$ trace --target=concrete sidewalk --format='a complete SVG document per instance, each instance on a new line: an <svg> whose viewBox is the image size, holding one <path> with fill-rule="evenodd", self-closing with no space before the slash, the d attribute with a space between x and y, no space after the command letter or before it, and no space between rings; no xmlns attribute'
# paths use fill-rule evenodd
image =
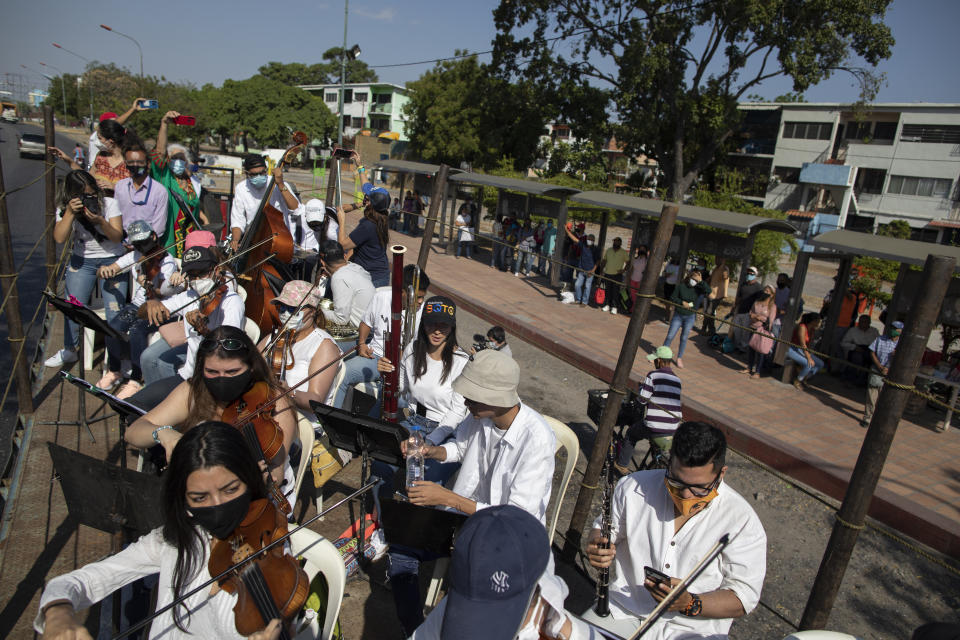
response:
<svg viewBox="0 0 960 640"><path fill-rule="evenodd" d="M824 372L817 375L808 391L800 391L769 377L753 380L736 372L744 366L742 357L722 354L693 332L684 357L685 369L677 370L684 383L684 418L710 421L724 429L732 446L783 473L837 499L842 499L866 431L857 424L862 415L865 390L848 386ZM467 310L505 328L511 339L521 338L606 381L611 381L629 317L603 313L596 309L561 304L544 277L519 277L490 268L488 249L472 260L450 256L434 245L427 266L432 292L447 295ZM869 513L872 517L948 555L960 558L960 431L936 432L942 413L927 408L902 420ZM649 368L645 355L666 337L662 308L654 305L631 376L638 382ZM416 256L421 240L392 231L390 241L408 246L407 256ZM586 402L586 393L570 402Z"/></svg>

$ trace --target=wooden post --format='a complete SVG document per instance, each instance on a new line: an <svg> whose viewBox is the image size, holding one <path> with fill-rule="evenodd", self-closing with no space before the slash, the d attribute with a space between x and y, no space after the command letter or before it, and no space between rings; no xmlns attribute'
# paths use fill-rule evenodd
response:
<svg viewBox="0 0 960 640"><path fill-rule="evenodd" d="M678 282L682 282L686 276L689 253L689 249L691 228L691 224L685 224L681 236L679 252L679 272L677 276Z"/></svg>
<svg viewBox="0 0 960 640"><path fill-rule="evenodd" d="M561 198L558 214L556 244L554 250L553 258L555 262L551 265L550 272L550 286L554 288L559 288L562 265L566 254L566 250L567 239L566 235L567 213L567 196L565 193Z"/></svg>
<svg viewBox="0 0 960 640"><path fill-rule="evenodd" d="M635 310L631 316L625 335L594 443L567 532L563 553L566 558L572 559L579 550L583 531L600 475L611 441L613 427L626 394L626 388L650 309L659 274L658 269L646 269L641 282ZM667 201L663 206L651 251L650 264L662 264L665 257L679 209L678 204Z"/></svg>
<svg viewBox="0 0 960 640"><path fill-rule="evenodd" d="M45 248L47 283L52 286L55 282L55 274L57 261L56 252L56 243L53 236L53 225L55 221L56 199L56 177L54 167L57 159L47 152L45 156L45 167L47 171L44 178L45 190L45 226L49 229L45 239ZM43 110L44 120L45 143L48 148L56 146L53 112L51 107L45 106Z"/></svg>
<svg viewBox="0 0 960 640"><path fill-rule="evenodd" d="M918 296L896 348L887 378L895 386L883 385L874 414L865 437L843 501L836 516L832 532L800 624L800 630L821 629L825 627L860 531L864 526L864 521L905 406L929 337L937 321L941 305L956 266L953 257L927 255Z"/></svg>
<svg viewBox="0 0 960 640"><path fill-rule="evenodd" d="M782 320L780 339L789 342L792 336L798 314L802 311L800 305L802 298L802 292L810 259L810 252L800 252L797 258L791 282L790 295L788 299L787 310ZM778 365L784 365L788 345L783 342L777 342L773 362Z"/></svg>
<svg viewBox="0 0 960 640"><path fill-rule="evenodd" d="M15 280L16 274L6 197L1 197L0 202L0 289L6 302L5 311L8 329L8 340L10 347L18 398L19 414L30 414L34 413L28 358L24 345L25 338L23 330L21 313L19 305L18 288ZM0 193L6 193L3 176L2 159L0 159ZM48 238L53 239L52 227L47 233ZM45 155L50 158L50 154Z"/></svg>
<svg viewBox="0 0 960 640"><path fill-rule="evenodd" d="M599 234L597 240L597 247L598 245L602 257L604 252L608 233L609 215L609 210L604 210L601 215L601 225Z"/></svg>
<svg viewBox="0 0 960 640"><path fill-rule="evenodd" d="M891 300L887 308L886 322L884 325L884 332L888 329L890 324L897 319L903 299L903 288L905 280L910 270L910 265L906 263L901 263L893 290Z"/></svg>
<svg viewBox="0 0 960 640"><path fill-rule="evenodd" d="M403 229L404 223L408 215L403 208L405 200L405 189L407 174L405 173L400 173L400 182L399 199L401 207L400 228Z"/></svg>
<svg viewBox="0 0 960 640"><path fill-rule="evenodd" d="M417 262L422 272L425 271L429 255L437 217L439 213L443 194L446 188L449 167L442 163L437 173L434 177L433 187L431 197L430 205L424 229Z"/></svg>

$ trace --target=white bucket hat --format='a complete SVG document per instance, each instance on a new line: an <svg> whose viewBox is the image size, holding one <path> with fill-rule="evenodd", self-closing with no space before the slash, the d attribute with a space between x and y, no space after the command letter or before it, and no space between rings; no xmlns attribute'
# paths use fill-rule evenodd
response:
<svg viewBox="0 0 960 640"><path fill-rule="evenodd" d="M452 384L453 390L469 400L496 407L512 407L521 402L517 392L520 375L519 365L513 358L499 351L486 349L474 355L464 368L461 374Z"/></svg>

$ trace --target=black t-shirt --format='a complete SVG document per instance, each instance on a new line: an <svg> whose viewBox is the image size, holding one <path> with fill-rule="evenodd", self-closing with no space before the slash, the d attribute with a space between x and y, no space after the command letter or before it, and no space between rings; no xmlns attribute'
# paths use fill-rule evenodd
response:
<svg viewBox="0 0 960 640"><path fill-rule="evenodd" d="M357 226L349 235L350 240L356 245L351 260L361 266L369 272L373 280L384 277L389 277L389 265L386 255L385 248L381 246L376 226L369 218L362 218Z"/></svg>
<svg viewBox="0 0 960 640"><path fill-rule="evenodd" d="M753 282L748 282L743 285L738 292L739 303L737 309L737 314L742 314L749 313L755 301L757 295L763 288L762 283L755 279Z"/></svg>

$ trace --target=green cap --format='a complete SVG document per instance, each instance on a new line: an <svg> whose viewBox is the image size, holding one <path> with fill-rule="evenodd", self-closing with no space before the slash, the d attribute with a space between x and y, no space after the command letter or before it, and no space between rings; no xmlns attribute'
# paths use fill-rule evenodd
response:
<svg viewBox="0 0 960 640"><path fill-rule="evenodd" d="M673 353L670 347L666 346L661 346L656 349L654 353L648 355L647 358L648 361L652 362L657 359L668 361L673 360Z"/></svg>

